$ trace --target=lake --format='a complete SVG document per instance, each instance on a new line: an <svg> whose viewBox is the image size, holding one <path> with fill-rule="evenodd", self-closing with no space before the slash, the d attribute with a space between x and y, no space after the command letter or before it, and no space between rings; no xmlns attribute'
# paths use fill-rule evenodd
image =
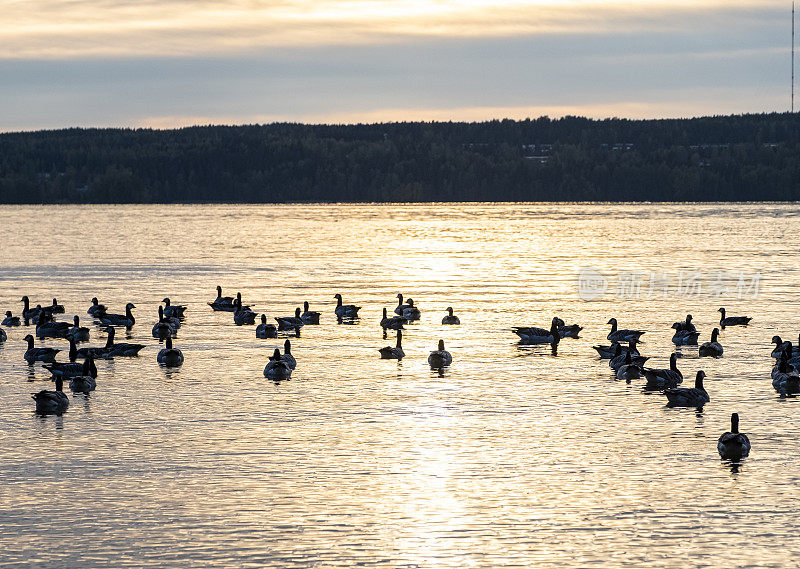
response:
<svg viewBox="0 0 800 569"><path fill-rule="evenodd" d="M70 394L71 406L61 417L35 415L31 393L50 388L49 373L24 361L24 337L33 327L7 328L8 339L0 349L0 566L24 567L581 567L794 566L800 547L795 523L800 513L799 400L779 397L770 385L772 335L796 342L800 331L800 208L795 204L523 204L0 206L4 240L0 253L0 310L21 313L21 296L46 305L55 297L92 330L89 345L103 345L106 336L86 312L93 295L117 314L132 301L137 324L116 339L148 344L138 357L98 362L98 388L89 396ZM673 351L671 324L690 313L706 342L723 307L754 319L748 327L728 327L720 334L723 358L698 358L697 347L677 348L686 387L703 368L711 401L703 410L666 408L663 394L643 392L643 381L619 382L591 347L606 340L611 316L624 328L647 330L641 350L653 367L666 367ZM256 340L253 326L235 327L231 313L211 311L216 284L274 320L306 302L322 313L320 326L305 326L291 347L299 364L290 381L274 383L261 374L271 352L285 340ZM187 358L182 368L167 370L155 363L159 344L150 334L164 296L189 307L175 343ZM377 349L395 343L393 332L385 340L378 324L383 306L393 310L398 292L415 299L423 318L406 326L403 361L380 360ZM548 326L553 315L584 326L580 339L565 339L557 346L519 346L512 326ZM730 425L730 413L737 411L754 450L739 466L719 460L715 441ZM333 313L336 292L362 308L356 324L338 324ZM443 374L430 369L425 359L440 338L454 357ZM461 326L440 325L448 305L461 318ZM61 348L66 360L67 341L54 339L36 344Z"/></svg>

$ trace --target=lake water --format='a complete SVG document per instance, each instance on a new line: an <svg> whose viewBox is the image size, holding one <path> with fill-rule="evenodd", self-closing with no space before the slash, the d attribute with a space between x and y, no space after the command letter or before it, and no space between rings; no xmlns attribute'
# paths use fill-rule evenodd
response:
<svg viewBox="0 0 800 569"><path fill-rule="evenodd" d="M800 510L800 400L778 398L771 385L771 338L775 333L796 342L800 331L800 208L795 204L450 204L448 205L251 205L1 207L0 309L20 314L22 294L43 305L56 297L91 327L91 345L103 345L105 336L85 312L94 295L114 313L132 301L137 322L128 337L147 345L138 358L98 362L98 388L91 396L73 396L64 416L37 417L30 394L53 385L39 363L30 368L22 358L28 328L11 328L0 355L0 564L4 567L547 567L794 567L800 547L796 524ZM666 408L663 395L642 392L642 382L619 382L590 346L605 341L612 315L625 327L647 330L641 350L655 367L668 367L673 323L691 312L705 342L717 320L719 307L754 317L749 327L729 327L720 335L724 358L697 358L697 348L681 347L678 363L690 387L696 370L705 369L711 402L703 410ZM256 340L253 327L234 327L231 314L209 309L218 284L273 320L307 301L322 313L321 326L306 326L292 347L299 364L291 380L275 384L261 375L269 354L284 340ZM164 296L189 307L175 343L186 355L185 365L171 372L156 365L157 341L150 336L158 304ZM377 349L395 342L378 328L381 308L395 306L397 292L413 298L422 311L422 321L406 327L403 361L380 360ZM585 327L580 340L563 340L554 355L549 346L519 347L512 325L547 325L555 314ZM719 460L715 443L736 411L754 448L739 467ZM356 325L336 324L333 294L363 307ZM453 365L440 375L425 360L441 337L453 355ZM441 326L447 305L461 318L461 326ZM66 340L40 342L66 350Z"/></svg>

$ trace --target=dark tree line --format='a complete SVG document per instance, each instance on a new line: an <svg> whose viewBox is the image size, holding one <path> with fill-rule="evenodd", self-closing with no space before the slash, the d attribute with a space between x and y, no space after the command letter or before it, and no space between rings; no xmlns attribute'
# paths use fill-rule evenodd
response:
<svg viewBox="0 0 800 569"><path fill-rule="evenodd" d="M0 134L0 203L290 202L485 201L699 201L800 200L800 118L788 113L666 120L593 120L577 117L472 123L402 123L343 125L286 124L194 127L175 130L123 129L74 129Z"/></svg>

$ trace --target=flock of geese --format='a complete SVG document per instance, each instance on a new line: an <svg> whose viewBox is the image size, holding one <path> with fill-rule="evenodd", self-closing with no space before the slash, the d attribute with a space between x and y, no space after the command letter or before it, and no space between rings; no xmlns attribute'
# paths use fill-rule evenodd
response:
<svg viewBox="0 0 800 569"><path fill-rule="evenodd" d="M63 391L64 381L68 381L71 392L88 394L97 388L97 371L95 360L137 356L144 344L115 342L115 327L132 328L136 322L133 303L128 303L123 314L110 314L97 298L93 298L87 312L107 333L105 346L77 348L77 344L90 340L89 328L81 326L80 317L75 315L71 322L57 321L55 316L66 312L54 297L51 305L31 307L29 298L24 295L21 318L8 310L0 325L10 327L35 325L35 338L63 338L69 342L68 362L56 362L56 356L61 350L49 347L36 347L34 334L24 336L28 346L23 356L28 363L43 362L55 383L55 390L43 390L32 395L38 414L63 414L69 406L69 399ZM694 387L679 387L684 378L677 366L676 353L671 354L669 368L659 369L644 366L648 359L636 347L645 331L619 328L615 317L607 322L612 327L607 336L610 344L593 346L601 359L607 359L617 378L625 381L644 380L646 390L663 392L672 407L701 407L711 400L703 384L705 373L701 370L696 373ZM269 323L263 313L257 325L258 314L242 302L241 292L234 297L223 296L221 287L217 285L217 297L208 304L212 310L232 313L234 325L255 327L255 336L260 339L279 338L279 333L299 337L303 326L320 324L320 313L311 310L308 301L291 316L275 318L276 324ZM157 353L157 362L164 367L179 367L184 361L183 353L172 344L185 317L186 306L174 305L167 296L158 309L158 319L152 327L152 336L166 345ZM744 316L727 316L724 308L720 308L719 328L714 327L709 341L698 345L699 334L689 313L684 321L674 323L672 342L677 346L698 346L699 357L721 357L724 351L719 341L720 330L730 326L746 326L752 318ZM772 371L773 387L782 396L800 394L800 347L775 335L771 341L776 346L772 353L777 362ZM398 303L391 315L385 307L380 324L385 339L389 330L396 331L396 344L378 349L381 359L401 359L406 356L402 346L404 325L421 318L421 311L412 300L397 294ZM528 326L512 328L521 345L550 344L554 353L563 338L577 338L583 327L569 324L554 316L549 329ZM739 416L734 412L731 416L731 430L718 438L718 452L722 458L737 461L749 455L751 446L748 437L738 430ZM289 379L297 364L287 337L283 353L277 347L264 368L264 377L277 381ZM432 369L444 369L452 364L454 358L445 348L444 341L439 339L437 349L430 352L428 362ZM335 316L339 322L358 320L360 307L344 303L341 294L336 294ZM442 325L460 325L460 320L448 306ZM0 327L0 343L7 340L6 331Z"/></svg>

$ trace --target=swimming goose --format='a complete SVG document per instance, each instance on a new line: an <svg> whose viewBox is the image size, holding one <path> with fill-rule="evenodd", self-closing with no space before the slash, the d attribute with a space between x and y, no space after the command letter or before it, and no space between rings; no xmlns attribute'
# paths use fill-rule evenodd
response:
<svg viewBox="0 0 800 569"><path fill-rule="evenodd" d="M555 344L559 342L561 337L558 331L558 327L557 318L553 318L551 322L551 326L549 330L537 327L515 327L511 330L520 337L520 344L526 345L535 344L542 344L546 343Z"/></svg>
<svg viewBox="0 0 800 569"><path fill-rule="evenodd" d="M679 327L680 323L676 323L671 326L676 330L671 340L676 346L689 345L697 345L700 333L696 331L684 330L680 330Z"/></svg>
<svg viewBox="0 0 800 569"><path fill-rule="evenodd" d="M718 341L719 329L717 328L713 328L711 336L711 340L700 345L699 350L699 357L717 357L722 356L724 349Z"/></svg>
<svg viewBox="0 0 800 569"><path fill-rule="evenodd" d="M72 392L87 394L96 389L96 366L94 369L94 374L92 374L92 368L94 364L93 358L90 356L83 362L81 373L78 375L70 377L69 387Z"/></svg>
<svg viewBox="0 0 800 569"><path fill-rule="evenodd" d="M642 377L642 367L632 362L631 350L625 353L625 363L616 370L616 378L622 380L630 381L634 379L638 379Z"/></svg>
<svg viewBox="0 0 800 569"><path fill-rule="evenodd" d="M607 336L607 339L612 342L629 342L633 340L638 341L645 331L622 329L617 328L618 324L616 318L612 318L607 322L613 327Z"/></svg>
<svg viewBox="0 0 800 569"><path fill-rule="evenodd" d="M720 326L723 328L727 326L740 325L746 326L752 319L752 318L745 316L726 317L726 313L725 308L720 308L717 310L721 313L720 322Z"/></svg>
<svg viewBox="0 0 800 569"><path fill-rule="evenodd" d="M665 390L664 393L668 400L668 406L673 407L701 407L710 401L709 396L703 385L703 380L706 374L701 370L696 373L695 387L691 388L674 388Z"/></svg>
<svg viewBox="0 0 800 569"><path fill-rule="evenodd" d="M32 395L36 405L36 413L43 415L52 414L61 415L69 407L69 399L63 392L63 380L58 376L55 381L55 391L44 390Z"/></svg>
<svg viewBox="0 0 800 569"><path fill-rule="evenodd" d="M167 335L165 342L165 348L160 350L157 356L157 363L166 367L176 367L181 365L184 361L184 357L181 350L173 347L172 338Z"/></svg>
<svg viewBox="0 0 800 569"><path fill-rule="evenodd" d="M165 317L169 318L174 317L179 319L184 317L184 313L188 307L181 305L171 305L169 297L165 297L162 301L165 305L164 309L164 313Z"/></svg>
<svg viewBox="0 0 800 569"><path fill-rule="evenodd" d="M405 305L403 303L403 295L404 294L400 293L397 295L398 303L397 307L394 309L394 313L400 316L404 315L403 314L403 310Z"/></svg>
<svg viewBox="0 0 800 569"><path fill-rule="evenodd" d="M670 367L667 369L643 368L648 388L661 390L662 389L676 387L682 382L683 378L682 374L678 369L676 363L677 354L673 353L670 357Z"/></svg>
<svg viewBox="0 0 800 569"><path fill-rule="evenodd" d="M442 322L443 325L460 325L460 319L453 314L453 307L447 307L448 316L443 317Z"/></svg>
<svg viewBox="0 0 800 569"><path fill-rule="evenodd" d="M132 309L135 308L135 304L128 302L125 308L126 311L124 315L120 314L104 314L100 316L100 321L107 326L123 326L130 329L135 323L135 319L132 313Z"/></svg>
<svg viewBox="0 0 800 569"><path fill-rule="evenodd" d="M300 317L305 324L314 325L319 325L320 313L315 311L309 311L309 301L304 301L304 310Z"/></svg>
<svg viewBox="0 0 800 569"><path fill-rule="evenodd" d="M75 315L73 319L73 326L68 329L66 336L67 339L71 339L75 342L81 342L88 341L90 337L90 333L89 328L80 326L80 320L78 315Z"/></svg>
<svg viewBox="0 0 800 569"><path fill-rule="evenodd" d="M445 350L444 341L440 339L438 343L438 349L431 352L428 358L428 362L431 368L443 368L449 366L452 362L452 358L451 353Z"/></svg>
<svg viewBox="0 0 800 569"><path fill-rule="evenodd" d="M297 331L304 326L304 321L300 318L301 310L298 306L295 311L295 315L292 317L275 317L275 319L278 323L278 331L286 331L293 330Z"/></svg>
<svg viewBox="0 0 800 569"><path fill-rule="evenodd" d="M61 305L57 303L57 299L53 297L52 305L48 307L48 311L49 310L51 314L61 314L65 313L65 310L64 305Z"/></svg>
<svg viewBox="0 0 800 569"><path fill-rule="evenodd" d="M99 304L98 297L93 297L91 300L92 304L87 311L88 314L94 317L98 318L106 313L106 306Z"/></svg>
<svg viewBox="0 0 800 569"><path fill-rule="evenodd" d="M241 297L240 293L237 293L237 297L234 301L235 308L233 313L234 323L239 326L246 325L254 325L257 314L251 310L249 306L243 306L241 302Z"/></svg>
<svg viewBox="0 0 800 569"><path fill-rule="evenodd" d="M223 311L234 312L235 310L234 299L231 297L222 297L222 289L219 285L216 287L217 291L217 298L212 302L206 303L215 311Z"/></svg>
<svg viewBox="0 0 800 569"><path fill-rule="evenodd" d="M579 332L584 328L576 324L571 325L567 326L564 321L560 318L556 317L558 328L559 333L562 338L568 338L579 339Z"/></svg>
<svg viewBox="0 0 800 569"><path fill-rule="evenodd" d="M738 429L739 423L739 417L737 413L731 414L731 431L721 435L718 440L718 452L723 459L734 460L739 460L749 455L751 449L751 445L747 435L740 433Z"/></svg>
<svg viewBox="0 0 800 569"><path fill-rule="evenodd" d="M418 307L414 306L414 302L413 299L409 298L403 308L402 316L409 321L418 320L421 318L421 313Z"/></svg>
<svg viewBox="0 0 800 569"><path fill-rule="evenodd" d="M175 337L177 331L170 320L165 317L163 307L159 306L158 309L158 315L159 319L152 329L152 335L153 337L161 340L170 337Z"/></svg>
<svg viewBox="0 0 800 569"><path fill-rule="evenodd" d="M134 357L138 356L138 352L146 346L144 344L132 343L114 343L115 330L112 326L108 328L109 338L109 342L112 344L109 353L104 357L111 358L119 356L122 357Z"/></svg>
<svg viewBox="0 0 800 569"><path fill-rule="evenodd" d="M35 361L50 362L54 362L56 354L62 350L47 347L37 348L34 347L34 337L28 333L23 340L28 342L28 348L24 354L24 358L29 364L33 364Z"/></svg>
<svg viewBox="0 0 800 569"><path fill-rule="evenodd" d="M284 362L281 358L280 350L276 348L273 355L270 359L263 371L265 377L275 380L289 379L291 376L292 370L285 361Z"/></svg>
<svg viewBox="0 0 800 569"><path fill-rule="evenodd" d="M785 352L771 372L772 384L775 390L782 395L795 394L800 392L800 376L797 371L787 363Z"/></svg>
<svg viewBox="0 0 800 569"><path fill-rule="evenodd" d="M672 326L673 329L680 332L696 332L696 328L692 321L692 314L687 314L685 321L675 322Z"/></svg>
<svg viewBox="0 0 800 569"><path fill-rule="evenodd" d="M609 367L616 371L625 365L631 363L641 367L645 364L649 357L641 356L635 348L636 342L631 342L629 349L623 352L623 347L619 344L616 345L615 355L609 361ZM630 362L628 360L630 355Z"/></svg>
<svg viewBox="0 0 800 569"><path fill-rule="evenodd" d="M405 354L401 344L402 340L402 329L397 329L397 335L396 346L392 347L392 346L383 347L378 350L380 354L381 359L395 359L399 360L403 358Z"/></svg>
<svg viewBox="0 0 800 569"><path fill-rule="evenodd" d="M49 315L46 313L41 313L38 320L35 331L37 337L41 339L50 337L51 338L65 338L71 326L68 322L56 322L49 319Z"/></svg>
<svg viewBox="0 0 800 569"><path fill-rule="evenodd" d="M42 366L49 371L53 377L60 376L64 378L69 378L83 374L83 364L76 363L77 353L77 349L74 341L70 338L69 362L63 363L56 362L49 365ZM90 365L89 374L96 378L97 376L97 369L92 358L92 362Z"/></svg>
<svg viewBox="0 0 800 569"><path fill-rule="evenodd" d="M270 323L267 323L265 314L261 314L261 323L256 328L256 338L262 339L273 338L277 338L277 330L276 326Z"/></svg>
<svg viewBox="0 0 800 569"><path fill-rule="evenodd" d="M791 342L787 341L782 341L780 336L774 335L770 343L776 344L775 349L771 352L771 357L778 359L788 346L793 352L799 352L800 350L799 348L793 348Z"/></svg>
<svg viewBox="0 0 800 569"><path fill-rule="evenodd" d="M0 325L9 327L13 327L20 326L21 322L19 317L13 316L11 311L6 311L6 317L0 324Z"/></svg>
<svg viewBox="0 0 800 569"><path fill-rule="evenodd" d="M333 296L337 301L337 305L335 309L335 313L338 319L353 319L358 318L358 311L362 308L354 305L343 305L342 296L338 293Z"/></svg>
<svg viewBox="0 0 800 569"><path fill-rule="evenodd" d="M113 358L112 352L114 345L115 330L112 326L105 329L108 335L106 345L102 347L85 347L77 350L77 357L86 357L91 356L95 359L106 359Z"/></svg>
<svg viewBox="0 0 800 569"><path fill-rule="evenodd" d="M380 325L384 331L388 329L396 330L400 330L404 329L403 324L407 323L407 319L401 316L394 316L390 318L388 316L388 312L386 306L383 309L383 316Z"/></svg>
<svg viewBox="0 0 800 569"><path fill-rule="evenodd" d="M593 346L601 359L609 359L615 356L618 343L614 341L610 346L600 345ZM621 346L622 352L623 353L630 350L634 356L640 355L638 351L635 347L635 342L633 343L629 343L629 346Z"/></svg>
<svg viewBox="0 0 800 569"><path fill-rule="evenodd" d="M42 310L40 306L32 309L30 307L30 302L29 297L26 295L22 297L21 301L23 304L22 314L22 318L27 321L29 320L33 321L34 324L38 322L38 317L41 310Z"/></svg>
<svg viewBox="0 0 800 569"><path fill-rule="evenodd" d="M296 360L291 353L291 342L287 339L284 343L284 354L281 355L281 360L289 366L291 370L295 369L297 364Z"/></svg>

